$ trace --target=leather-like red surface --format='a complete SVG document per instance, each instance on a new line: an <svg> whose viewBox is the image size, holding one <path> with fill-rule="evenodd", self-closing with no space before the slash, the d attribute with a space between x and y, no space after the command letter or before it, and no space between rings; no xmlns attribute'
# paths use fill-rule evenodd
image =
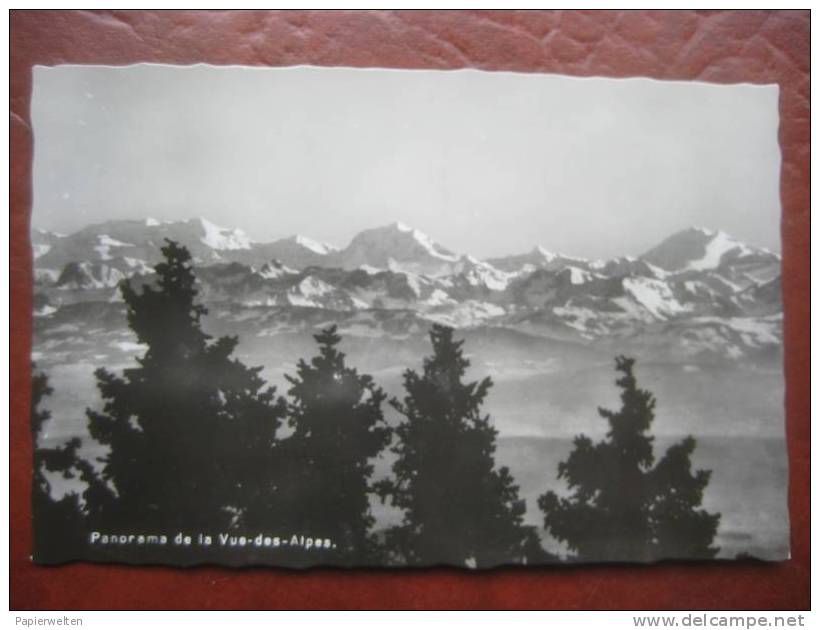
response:
<svg viewBox="0 0 820 630"><path fill-rule="evenodd" d="M10 388L11 396L11 607L16 609L365 608L727 609L805 609L809 607L810 305L810 36L810 12L569 11L521 12L410 11L400 12L11 11L11 165L10 252L11 308ZM577 568L524 568L475 573L457 570L311 571L144 568L82 564L51 568L35 567L30 560L31 439L29 429L31 314L31 256L28 235L32 195L31 180L32 136L29 114L32 66L39 63L130 64L135 62L238 64L281 66L301 64L443 69L462 68L558 73L581 76L646 77L726 83L777 83L780 87L780 141L783 158L781 179L787 433L790 461L791 560L780 564L668 564L656 566L596 566Z"/></svg>

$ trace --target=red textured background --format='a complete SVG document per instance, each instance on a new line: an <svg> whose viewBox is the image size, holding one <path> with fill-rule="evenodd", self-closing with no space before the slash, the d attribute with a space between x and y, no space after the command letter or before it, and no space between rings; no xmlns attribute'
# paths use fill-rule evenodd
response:
<svg viewBox="0 0 820 630"><path fill-rule="evenodd" d="M107 12L12 11L11 18L11 221L11 606L16 609L183 608L428 608L804 609L809 607L809 485L810 175L810 12L608 12L463 12L257 12L139 11ZM727 83L776 83L780 85L780 142L784 157L781 178L787 429L791 471L790 494L793 560L777 564L674 564L648 567L604 566L581 568L508 569L482 573L447 570L421 571L309 571L142 568L80 564L56 568L35 567L29 560L31 542L29 505L31 448L29 429L31 310L31 261L28 236L31 201L32 133L28 118L33 64L128 64L137 62L239 64L279 66L301 64L414 68L472 68L618 77L634 76Z"/></svg>

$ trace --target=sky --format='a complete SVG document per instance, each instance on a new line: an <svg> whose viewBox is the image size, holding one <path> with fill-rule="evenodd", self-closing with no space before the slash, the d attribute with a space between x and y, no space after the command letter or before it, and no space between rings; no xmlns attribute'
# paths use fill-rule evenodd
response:
<svg viewBox="0 0 820 630"><path fill-rule="evenodd" d="M536 245L571 255L599 258L642 253L677 231L693 225L723 230L745 242L780 252L778 93L777 86L725 85L640 79L583 79L546 75L469 71L413 71L299 67L293 68L179 67L144 64L124 67L67 66L35 67L32 115L35 142L33 227L66 233L112 218L178 220L201 216L224 227L239 227L257 242L298 234L343 247L361 230L399 221L415 227L456 252L488 257L528 251Z"/></svg>

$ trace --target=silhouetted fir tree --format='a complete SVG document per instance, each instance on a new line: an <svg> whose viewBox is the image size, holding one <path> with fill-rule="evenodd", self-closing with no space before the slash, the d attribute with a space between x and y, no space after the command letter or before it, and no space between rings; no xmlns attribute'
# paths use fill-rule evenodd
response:
<svg viewBox="0 0 820 630"><path fill-rule="evenodd" d="M710 481L711 471L699 470L692 472L691 456L696 446L695 438L688 436L679 443L671 446L653 469L649 482L654 496L651 515L655 558L710 558L716 555L720 548L712 545L720 519L720 513L711 514L700 508L704 491Z"/></svg>
<svg viewBox="0 0 820 630"><path fill-rule="evenodd" d="M377 544L370 531L374 523L370 508L370 498L374 491L371 479L374 469L372 461L390 443L391 431L384 419L381 406L386 396L369 375L359 373L345 364L345 355L336 348L341 340L334 325L314 336L320 351L308 362L300 359L294 376L285 376L290 383L289 423L294 433L282 443L281 449L288 466L282 473L279 497L286 510L291 531L333 541L336 549L316 557L323 561L348 564L377 562Z"/></svg>
<svg viewBox="0 0 820 630"><path fill-rule="evenodd" d="M210 338L200 326L207 309L196 301L197 293L189 250L168 239L162 251L165 260L156 266L156 286L143 285L139 293L125 280L119 287L127 307L127 322L146 351L137 361L137 367L126 369L120 377L102 368L95 372L104 403L103 412L87 411L90 433L97 441L110 447L102 472L104 481L115 490L111 493L98 484L88 500L90 514L110 529L125 529L129 532L186 531L223 531L245 525L252 505L256 521L262 512L272 519L276 511L273 499L276 470L276 433L284 413L284 401L259 377L260 367L249 368L231 356L239 340L235 337Z"/></svg>
<svg viewBox="0 0 820 630"><path fill-rule="evenodd" d="M34 372L32 379L31 427L33 443L33 466L32 511L34 542L34 556L36 560L49 561L68 559L84 541L83 515L77 493L67 493L57 500L52 497L52 489L45 472L58 473L66 480L74 479L80 475L77 465L80 459L76 453L81 444L79 439L75 438L60 446L47 448L40 444L42 427L52 417L49 411L41 407L44 398L53 392L45 373Z"/></svg>
<svg viewBox="0 0 820 630"><path fill-rule="evenodd" d="M387 544L411 564L441 563L482 567L511 562L539 562L547 559L534 528L523 525L524 505L507 467L496 468L494 459L497 431L480 409L492 384L490 377L477 382L462 382L469 362L463 355L463 341L454 341L452 328L435 324L430 333L434 355L424 359L422 374L408 369L404 374L405 398L391 400L391 405L406 418L395 430L398 440L393 450L398 457L393 466L394 479L382 485L383 496L391 495L392 504L404 511L403 523L387 532Z"/></svg>
<svg viewBox="0 0 820 630"><path fill-rule="evenodd" d="M574 439L574 448L567 460L558 464L559 478L565 479L572 493L568 498L560 498L552 491L538 498L546 528L558 539L565 542L580 561L643 561L664 558L712 558L719 549L712 546L720 516L699 508L711 472L700 470L692 474L690 457L697 443L691 436L672 446L655 466L652 438L649 432L654 416L655 398L649 391L639 388L633 372L634 359L618 356L615 369L622 375L615 382L621 389L622 408L617 412L599 408L600 415L608 421L610 427L605 440L595 444L583 434Z"/></svg>

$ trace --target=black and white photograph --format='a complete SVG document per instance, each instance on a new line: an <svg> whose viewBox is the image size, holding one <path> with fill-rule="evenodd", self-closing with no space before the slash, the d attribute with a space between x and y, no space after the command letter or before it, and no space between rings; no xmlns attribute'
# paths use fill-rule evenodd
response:
<svg viewBox="0 0 820 630"><path fill-rule="evenodd" d="M43 565L80 561L138 564L310 567L458 567L477 571L500 566L679 561L779 561L789 559L788 463L785 443L777 86L596 78L502 72L142 64L121 66L35 66L31 110L34 144L31 238L33 265L32 417L34 561Z"/></svg>

